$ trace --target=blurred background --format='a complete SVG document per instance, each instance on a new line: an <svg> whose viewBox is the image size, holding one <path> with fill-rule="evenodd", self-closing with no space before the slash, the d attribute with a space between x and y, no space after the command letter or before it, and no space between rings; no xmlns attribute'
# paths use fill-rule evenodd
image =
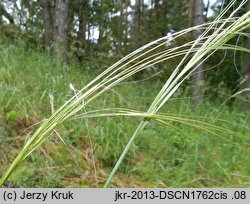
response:
<svg viewBox="0 0 250 204"><path fill-rule="evenodd" d="M52 113L74 94L68 85L72 83L78 91L110 65L141 46L163 36L167 36L171 39L173 33L189 27L213 21L228 4L228 0L70 0L0 0L0 170L0 175L5 171L37 124ZM250 171L249 154L234 145L235 142L247 146L245 141L233 136L228 137L232 143L209 136L209 133L174 123L176 129L160 125L152 122L133 147L114 181L113 186L128 187L245 187L250 185ZM82 120L70 121L57 129L74 153L81 168L77 168L71 155L57 137L53 136L22 165L12 176L6 186L17 187L96 187L96 179L91 152L94 151L99 183L103 184L136 126L138 119L107 118L89 120L90 131L88 132ZM184 115L200 115L202 120L249 135L250 109L250 59L249 54L231 50L221 50L212 55L209 60L199 66L197 71L176 93L162 110L164 113ZM146 110L166 80L178 64L181 58L178 57L150 68L137 74L88 106L86 110L94 110L100 108L124 107L144 111ZM196 39L201 34L198 30L166 45L171 48ZM250 44L249 39L244 36L236 36L229 43L249 48ZM239 16L250 9L250 1L235 15ZM234 6L226 13L227 17L242 1L238 0ZM94 147L90 145L88 134L93 138ZM232 122L223 124L218 118Z"/></svg>

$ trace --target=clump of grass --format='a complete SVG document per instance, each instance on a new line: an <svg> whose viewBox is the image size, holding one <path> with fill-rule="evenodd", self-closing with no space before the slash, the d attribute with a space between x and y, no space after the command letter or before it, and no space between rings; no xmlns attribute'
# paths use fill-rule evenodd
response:
<svg viewBox="0 0 250 204"><path fill-rule="evenodd" d="M219 137L221 132L232 134L248 140L248 137L235 132L212 125L208 123L200 122L192 118L179 117L168 115L156 114L166 103L170 98L178 89L185 80L192 74L198 65L206 60L215 52L219 49L234 49L249 52L249 49L231 45L226 43L231 39L238 34L249 36L243 32L250 26L250 11L237 19L234 15L247 1L243 0L239 7L226 19L222 18L229 9L236 2L233 0L218 17L214 22L186 29L174 34L171 40L173 41L191 32L196 29L202 29L204 32L197 40L189 42L177 47L171 48L166 48L166 44L169 40L168 37L161 38L146 45L131 53L107 69L88 84L57 110L47 119L42 124L28 140L25 144L21 151L4 174L0 181L0 187L8 179L11 174L17 167L21 163L46 141L54 131L56 132L55 128L67 120L74 118L76 114L85 109L85 107L102 94L124 81L133 75L147 68L159 63L178 56L182 56L182 60L162 88L151 104L148 110L143 113L137 111L125 110L115 110L111 113L104 113L100 111L94 114L95 117L124 115L138 117L142 119L120 157L104 186L107 188L135 139L145 127L149 121L153 120L169 126L174 127L170 122L175 122L201 129ZM79 116L85 118L92 117L90 111Z"/></svg>
<svg viewBox="0 0 250 204"><path fill-rule="evenodd" d="M175 92L183 82L186 79L192 74L195 69L217 50L221 48L227 42L235 36L235 33L239 33L246 28L249 27L249 18L250 12L247 13L230 25L225 28L225 25L227 25L228 21L234 14L239 9L247 2L242 1L242 4L221 24L219 28L212 33L208 38L206 36L213 26L217 25L217 20L221 18L228 9L233 5L234 1L232 1L228 6L217 18L203 33L192 45L183 58L177 67L167 81L163 87L155 98L148 110L147 113L151 115L157 113L161 108ZM110 184L111 180L131 146L135 139L140 133L146 125L148 119L141 122L138 126L125 148L118 161L112 171L104 186L106 188ZM200 48L196 50L193 56L190 56L190 54L197 45L200 45ZM168 124L160 119L157 119L157 121ZM210 128L208 129L205 128L204 130L210 131Z"/></svg>

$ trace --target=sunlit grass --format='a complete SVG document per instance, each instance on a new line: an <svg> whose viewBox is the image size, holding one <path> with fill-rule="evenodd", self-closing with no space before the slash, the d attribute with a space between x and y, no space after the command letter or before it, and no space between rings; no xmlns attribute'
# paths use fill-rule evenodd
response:
<svg viewBox="0 0 250 204"><path fill-rule="evenodd" d="M244 31L248 28L250 23L249 18L250 12L249 12L238 18L233 17L237 9L228 18L222 19L227 10L232 6L235 1L232 1L222 14L213 22L193 28L189 28L173 34L172 42L173 41L191 32L195 29L201 29L205 31L199 39L174 48L166 48L166 43L169 39L165 37L152 42L133 52L116 63L107 69L84 87L62 106L56 110L53 114L40 125L34 134L26 141L24 146L21 151L7 170L0 181L0 186L2 186L19 164L20 164L45 142L51 135L59 125L70 119L94 117L127 116L140 118L140 122L132 137L131 137L120 158L116 164L105 185L105 188L110 184L111 180L118 169L134 141L139 134L150 121L155 121L173 128L178 129L175 123L204 131L219 138L245 149L241 144L236 143L229 138L229 134L244 139L249 140L247 135L235 132L225 128L220 127L198 119L204 119L190 116L177 116L157 113L166 103L181 85L193 72L199 63L204 61L216 51L219 49L236 49L249 52L247 48L236 47L226 43L231 39L238 34L244 35ZM121 110L110 110L109 108L107 113L97 112L95 113L86 111L86 114L76 115L102 94L113 89L116 86L135 74L149 67L177 56L182 56L182 59L177 67L153 101L147 111L141 112L133 110L119 109ZM243 5L246 1L242 1L242 3L238 9ZM227 122L220 119L220 122ZM226 137L221 135L222 134L226 135Z"/></svg>

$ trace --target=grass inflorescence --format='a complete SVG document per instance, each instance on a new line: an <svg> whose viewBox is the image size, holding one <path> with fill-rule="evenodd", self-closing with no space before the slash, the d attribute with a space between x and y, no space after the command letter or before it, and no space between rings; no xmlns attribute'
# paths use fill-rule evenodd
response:
<svg viewBox="0 0 250 204"><path fill-rule="evenodd" d="M174 41L190 33L196 29L200 29L204 32L197 40L188 42L180 46L174 47L166 47L166 42L170 41L167 36L154 41L136 50L120 60L110 67L105 70L81 89L75 92L71 98L64 103L61 107L57 108L57 104L62 104L57 94L61 91L55 88L64 80L69 79L68 84L72 83L66 73L62 73L54 79L52 81L50 93L46 93L46 83L43 88L40 85L36 87L36 93L43 91L42 98L46 95L53 96L48 103L51 107L45 109L52 111L52 115L43 120L37 129L29 134L22 149L8 168L4 173L0 181L1 187L18 166L26 161L42 144L51 139L51 135L57 136L66 146L72 156L77 163L81 154L78 152L71 152L70 141L60 134L57 129L65 125L67 120L71 125L76 121L84 119L85 123L85 127L89 127L89 120L95 120L95 124L102 118L108 119L114 117L138 118L131 120L139 121L138 125L131 137L125 131L121 131L128 122L120 121L121 127L116 130L112 127L108 129L109 133L116 135L115 141L112 137L94 139L95 131L90 129L87 133L90 143L90 156L84 159L90 159L90 165L84 168L94 168L96 184L98 185L98 173L96 170L96 163L94 152L96 147L92 144L92 139L98 141L101 146L105 140L106 143L103 154L103 159L112 158L114 167L104 185L104 187L108 187L115 174L129 151L133 147L135 139L143 131L150 132L147 140L154 135L155 130L150 131L149 124L157 124L156 127L161 131L164 126L164 135L159 138L159 144L168 137L168 146L175 145L175 139L179 139L179 134L184 135L189 135L188 139L194 143L187 143L195 154L191 158L186 155L175 165L179 167L182 162L179 172L181 174L187 169L191 169L195 166L190 167L193 163L187 163L182 160L192 160L199 164L199 158L200 146L207 146L215 142L210 140L208 136L202 138L189 133L185 127L189 127L195 131L200 130L206 135L215 136L216 140L220 139L228 144L228 148L232 148L231 145L240 149L234 151L249 151L249 147L246 142L249 141L249 127L238 122L230 122L229 120L218 117L200 116L194 116L180 112L179 114L168 113L167 111L171 105L166 106L166 103L171 104L170 100L172 96L179 88L193 73L200 63L204 62L216 51L222 49L235 49L242 51L249 52L249 49L229 44L228 43L232 38L239 34L249 37L244 31L249 28L250 22L250 12L245 13L242 17L234 17L234 14L247 2L244 0L236 10L228 17L224 18L225 13L231 8L236 1L232 1L218 17L213 22L191 28L186 29L173 34L171 41ZM114 90L116 86L123 83L129 78L139 72L167 60L175 58L176 57L181 57L179 64L161 88L156 84L157 88L148 97L148 104L142 106L142 111L137 109L140 103L136 102L132 108L106 108L99 104L101 99L105 102L108 100L102 98L104 94L115 95L119 100L123 101L123 94ZM167 162L163 161L159 158L159 165L164 172L168 166ZM6 68L7 73L4 79L6 86L12 72ZM8 120L14 117L17 112L8 110ZM232 124L237 127L240 127L241 131L236 131L229 128ZM12 61L3 60L3 63L7 68ZM128 143L119 157L120 151L124 145L124 141ZM31 89L30 93L34 92L34 87L25 87L26 90ZM12 97L10 96L6 106L12 103ZM192 183L197 182L194 175L190 175L193 179ZM13 90L13 97L15 94L15 87L7 87ZM72 145L77 147L79 138ZM142 173L134 167L130 167L136 172ZM41 70L41 76L37 75L37 77L46 77ZM146 161L148 158L143 159L141 157L138 161ZM36 110L32 107L33 114L37 114ZM172 130L179 132L176 137ZM128 126L128 130L132 133L132 127ZM40 70L48 68L46 64ZM22 102L19 102L19 108L22 108ZM218 168L227 169L226 167L221 167L219 163ZM146 175L151 171L144 170ZM134 88L131 83L129 90ZM147 147L153 149L149 153L156 150L152 147ZM157 140L148 142L154 144ZM105 177L107 176L104 172L101 176ZM83 164L76 164L81 168ZM209 178L209 175L204 175L205 178ZM123 105L126 101L118 103ZM166 172L171 174L171 169ZM231 178L232 175L224 174ZM212 147L211 152L216 150ZM169 139L170 135L175 137ZM126 136L125 140L121 135ZM36 55L33 59L38 59ZM30 108L26 112L31 112ZM182 142L177 142L179 146ZM205 164L201 164L202 169ZM64 101L67 97L63 96ZM161 90L157 93L158 88Z"/></svg>

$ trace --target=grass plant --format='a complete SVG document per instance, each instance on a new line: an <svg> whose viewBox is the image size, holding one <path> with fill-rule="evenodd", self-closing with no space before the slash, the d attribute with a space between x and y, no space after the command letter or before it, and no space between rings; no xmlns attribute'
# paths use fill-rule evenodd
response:
<svg viewBox="0 0 250 204"><path fill-rule="evenodd" d="M249 37L244 31L250 27L250 13L249 11L240 17L234 17L235 13L243 7L247 0L243 0L237 9L227 17L225 17L226 12L233 6L236 0L233 0L221 13L213 22L182 30L173 34L171 40L167 37L161 38L149 43L129 54L120 60L100 74L80 90L74 93L74 96L66 102L59 108L53 112L49 118L44 120L41 124L25 143L22 149L5 172L0 181L0 187L4 184L16 168L23 162L46 141L54 134L60 137L61 141L66 145L64 141L57 132L56 128L63 124L69 120L84 119L88 129L87 118L94 118L126 116L140 118L140 122L132 135L105 183L104 187L108 187L115 174L120 166L135 140L138 136L151 121L155 121L174 129L178 129L178 125L182 125L187 126L204 131L237 146L245 151L249 151L249 146L244 146L239 142L232 140L232 136L245 140L249 140L249 135L244 134L206 122L206 117L184 115L176 114L158 113L183 83L186 80L192 75L200 63L204 62L219 49L230 49L249 52L250 50L246 48L229 44L228 43L231 39L240 34ZM115 93L114 87L122 83L135 74L164 61L181 56L181 61L155 97L146 112L122 108L102 109L98 109L95 111L88 111L87 107L96 99L106 92L110 91ZM180 38L191 33L195 29L203 29L203 33L198 39L176 47L167 47L166 44L170 44ZM220 123L230 123L229 121L216 118ZM92 157L93 159L93 145L91 145ZM247 130L250 128L238 124Z"/></svg>

